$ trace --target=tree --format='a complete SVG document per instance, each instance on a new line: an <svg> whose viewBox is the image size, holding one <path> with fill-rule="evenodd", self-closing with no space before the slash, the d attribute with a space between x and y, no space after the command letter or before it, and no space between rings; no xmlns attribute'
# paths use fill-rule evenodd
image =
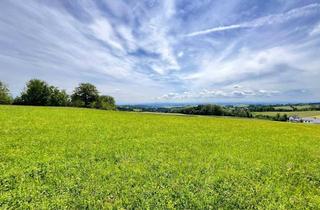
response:
<svg viewBox="0 0 320 210"><path fill-rule="evenodd" d="M252 113L246 108L242 107L236 107L232 110L232 114L231 114L232 116L241 117L245 117L249 118L253 117Z"/></svg>
<svg viewBox="0 0 320 210"><path fill-rule="evenodd" d="M11 104L12 100L8 87L3 83L0 80L0 104Z"/></svg>
<svg viewBox="0 0 320 210"><path fill-rule="evenodd" d="M200 111L199 112L198 114L205 115L213 115L220 116L224 115L224 111L222 107L218 105L211 104L208 104L204 105L200 105L196 108Z"/></svg>
<svg viewBox="0 0 320 210"><path fill-rule="evenodd" d="M98 91L95 86L89 83L82 83L77 87L75 88L74 92L71 97L72 101L72 104L75 106L87 107L91 107L93 102L97 101L99 97L99 95Z"/></svg>
<svg viewBox="0 0 320 210"><path fill-rule="evenodd" d="M114 110L116 109L115 102L114 98L110 96L99 96L98 100L97 101L93 103L94 107L94 108L108 110Z"/></svg>
<svg viewBox="0 0 320 210"><path fill-rule="evenodd" d="M18 97L14 98L13 103L13 105L23 105L24 104L21 98L21 96L16 96Z"/></svg>
<svg viewBox="0 0 320 210"><path fill-rule="evenodd" d="M20 101L20 103L27 105L31 105L42 106L49 105L50 93L50 88L46 82L41 80L35 79L31 79L33 80L28 81L24 92L22 92L21 97L16 101Z"/></svg>
<svg viewBox="0 0 320 210"><path fill-rule="evenodd" d="M52 86L49 87L50 91L50 95L48 103L48 105L53 106L67 106L69 103L69 97L65 90L60 90L56 87Z"/></svg>

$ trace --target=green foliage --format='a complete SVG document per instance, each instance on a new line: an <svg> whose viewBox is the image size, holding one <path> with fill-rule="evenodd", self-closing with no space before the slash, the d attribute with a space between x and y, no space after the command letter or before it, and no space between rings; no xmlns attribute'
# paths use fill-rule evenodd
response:
<svg viewBox="0 0 320 210"><path fill-rule="evenodd" d="M287 112L306 111L320 111L320 104L318 103L311 103L307 104L288 104L280 105L282 104L270 105L249 105L248 108L250 111L255 112Z"/></svg>
<svg viewBox="0 0 320 210"><path fill-rule="evenodd" d="M319 209L320 203L320 130L318 126L299 124L281 123L270 121L204 117L169 116L150 114L119 112L71 108L0 106L0 209L218 209Z"/></svg>
<svg viewBox="0 0 320 210"><path fill-rule="evenodd" d="M56 87L52 86L50 86L44 81L36 79L31 79L33 80L28 81L25 88L24 92L22 92L21 96L15 98L14 103L14 104L21 105L26 105L47 106L67 106L69 103L69 97L65 91L64 90L60 90Z"/></svg>
<svg viewBox="0 0 320 210"><path fill-rule="evenodd" d="M222 106L217 105L213 104L207 104L205 105L192 106L176 107L169 107L171 108L163 107L157 107L138 105L128 105L118 106L117 109L123 111L136 111L153 112L174 113L178 113L192 115L203 115L222 116L226 116L245 117L250 118L254 116L251 113L248 109L244 107Z"/></svg>
<svg viewBox="0 0 320 210"><path fill-rule="evenodd" d="M12 102L12 98L10 94L10 92L8 88L5 84L0 81L0 104L11 104Z"/></svg>
<svg viewBox="0 0 320 210"><path fill-rule="evenodd" d="M249 105L248 108L250 111L255 112L262 112L271 111L275 111L275 107L271 105Z"/></svg>
<svg viewBox="0 0 320 210"><path fill-rule="evenodd" d="M18 96L14 98L13 103L15 105L24 105L24 103L21 97L19 96Z"/></svg>
<svg viewBox="0 0 320 210"><path fill-rule="evenodd" d="M95 86L89 83L80 83L79 87L75 88L74 92L71 97L72 101L71 102L69 96L65 90L59 90L59 88L52 86L50 86L44 81L36 79L31 79L33 80L28 81L24 91L20 94L22 95L15 98L13 104L18 105L25 105L48 106L70 106L94 108L108 110L116 110L115 102L114 98L110 96L100 96ZM7 87L0 82L0 103L8 103L6 98L9 93Z"/></svg>
<svg viewBox="0 0 320 210"><path fill-rule="evenodd" d="M75 88L74 92L71 97L72 101L72 102L75 106L76 103L77 105L82 104L83 107L92 107L92 103L97 101L99 97L99 93L95 86L89 83L82 83L77 87ZM84 103L79 103L79 101L83 102Z"/></svg>
<svg viewBox="0 0 320 210"><path fill-rule="evenodd" d="M115 101L113 97L109 96L99 96L98 100L92 104L93 107L98 109L109 110L115 110L116 108Z"/></svg>
<svg viewBox="0 0 320 210"><path fill-rule="evenodd" d="M278 113L275 117L274 120L277 121L287 121L288 119L287 115L285 114L282 115Z"/></svg>
<svg viewBox="0 0 320 210"><path fill-rule="evenodd" d="M52 106L68 106L70 102L69 101L69 97L65 90L61 90L61 92L57 87L51 86L50 85L50 90L49 105Z"/></svg>
<svg viewBox="0 0 320 210"><path fill-rule="evenodd" d="M224 116L229 116L244 117L248 117L248 118L252 117L252 115L248 109L241 107L226 107L213 104L208 104L204 105L201 105L188 107L174 108L170 108L168 112L180 113L185 114L205 115Z"/></svg>
<svg viewBox="0 0 320 210"><path fill-rule="evenodd" d="M29 105L44 106L49 105L50 93L50 89L47 83L44 81L36 79L31 79L33 80L28 81L26 85L26 87L24 91L19 98L20 99L15 100L15 103L19 102L24 105Z"/></svg>
<svg viewBox="0 0 320 210"><path fill-rule="evenodd" d="M288 121L288 117L287 114L282 114L278 113L275 115L269 115L257 114L253 117L260 119L264 119L278 121L284 121L284 122Z"/></svg>
<svg viewBox="0 0 320 210"><path fill-rule="evenodd" d="M85 103L83 101L78 98L76 99L77 98L73 98L71 102L71 105L75 107L85 107ZM92 108L94 108L93 106Z"/></svg>
<svg viewBox="0 0 320 210"><path fill-rule="evenodd" d="M232 116L241 117L252 118L253 116L250 111L246 108L240 107L236 107L232 109L231 114Z"/></svg>

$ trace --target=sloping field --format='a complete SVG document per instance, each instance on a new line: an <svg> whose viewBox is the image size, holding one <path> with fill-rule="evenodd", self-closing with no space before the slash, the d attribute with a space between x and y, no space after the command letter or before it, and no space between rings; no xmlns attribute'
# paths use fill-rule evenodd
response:
<svg viewBox="0 0 320 210"><path fill-rule="evenodd" d="M203 117L169 116L137 113L113 112L86 109L0 106L0 209L9 208L32 208L36 209L61 208L79 209L88 208L100 209L113 207L130 209L135 208L163 209L168 208L191 209L217 208L234 209L248 208L275 209L304 208L315 209L320 208L320 127L315 125L294 124L257 120Z"/></svg>
<svg viewBox="0 0 320 210"><path fill-rule="evenodd" d="M282 114L280 115L287 114L289 116L293 116L295 115L301 117L315 117L320 118L320 111L292 111L290 112L255 112L252 114L257 115L262 115L275 116L278 114L276 113Z"/></svg>

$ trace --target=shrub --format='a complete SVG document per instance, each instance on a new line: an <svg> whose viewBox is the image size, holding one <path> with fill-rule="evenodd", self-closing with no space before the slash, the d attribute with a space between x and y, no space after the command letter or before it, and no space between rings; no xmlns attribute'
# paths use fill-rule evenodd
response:
<svg viewBox="0 0 320 210"><path fill-rule="evenodd" d="M93 107L99 109L110 110L114 110L116 109L115 102L114 98L110 96L99 96L98 100L93 103Z"/></svg>

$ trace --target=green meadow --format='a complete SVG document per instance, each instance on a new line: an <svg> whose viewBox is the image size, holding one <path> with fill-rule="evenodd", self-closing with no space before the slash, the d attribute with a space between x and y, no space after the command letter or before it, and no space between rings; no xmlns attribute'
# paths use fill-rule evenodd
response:
<svg viewBox="0 0 320 210"><path fill-rule="evenodd" d="M66 209L106 209L110 208L139 209L288 209L320 209L320 127L316 125L294 124L269 121L246 119L203 117L177 116L70 108L11 106L0 106L0 209Z"/></svg>

